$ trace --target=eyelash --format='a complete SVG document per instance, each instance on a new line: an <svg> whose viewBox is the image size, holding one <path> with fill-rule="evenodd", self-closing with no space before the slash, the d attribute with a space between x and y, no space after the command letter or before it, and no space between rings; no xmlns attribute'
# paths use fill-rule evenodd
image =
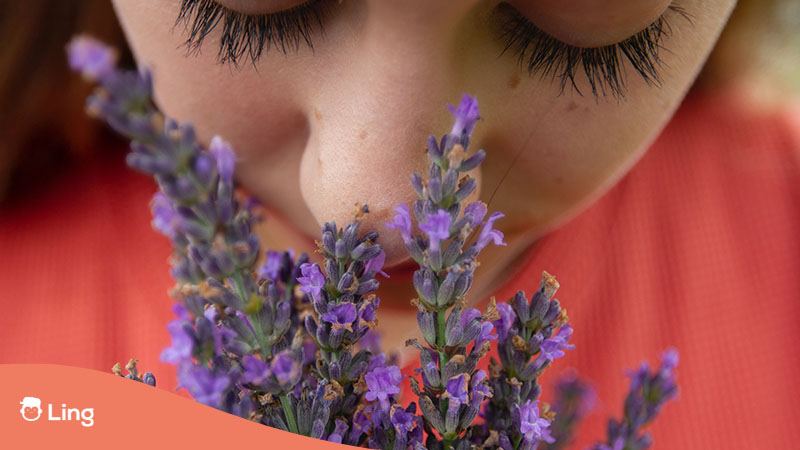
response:
<svg viewBox="0 0 800 450"><path fill-rule="evenodd" d="M266 52L273 48L282 53L297 52L302 42L313 50L312 35L317 27L324 36L323 18L327 10L325 0L311 0L286 10L265 14L244 14L227 8L212 0L182 0L178 17L174 26L183 24L188 38L184 44L190 54L199 54L204 39L221 23L220 45L217 57L218 63L231 63L237 67L243 55L248 57L253 64Z"/></svg>
<svg viewBox="0 0 800 450"><path fill-rule="evenodd" d="M618 99L624 97L627 76L624 63L626 58L647 84L658 86L662 83L658 72L662 64L659 53L664 48L660 42L672 32L665 13L646 28L633 36L618 43L599 47L583 48L567 44L551 36L536 26L514 8L506 3L501 3L498 7L498 12L506 16L503 20L504 29L502 37L506 42L503 54L511 50L517 53L520 65L531 75L537 72L544 78L559 82L561 95L569 82L572 89L580 95L582 94L575 81L576 74L582 69L586 76L594 96L607 95L607 90ZM676 13L691 23L691 16L681 7L673 4L668 7L668 12Z"/></svg>
<svg viewBox="0 0 800 450"><path fill-rule="evenodd" d="M509 4L502 2L496 11L502 16L502 38L506 43L501 55L511 51L516 53L520 64L531 76L538 72L541 77L558 81L561 95L569 84L576 93L583 95L574 80L581 68L586 76L594 96L607 95L607 90L616 98L624 97L627 76L624 63L626 58L647 84L659 86L661 82L659 71L662 64L659 54L662 40L672 33L665 13L643 30L621 42L604 46L583 48L567 44L547 34ZM180 11L174 26L184 25L187 38L184 44L190 54L199 53L204 39L222 22L222 29L217 59L219 63L231 63L238 67L241 58L246 55L253 64L267 51L273 48L285 54L298 51L302 42L313 50L312 36L316 26L324 36L323 18L327 11L326 0L311 0L292 8L274 13L250 15L233 11L212 0L181 0ZM680 6L673 4L667 10L691 22L691 16Z"/></svg>

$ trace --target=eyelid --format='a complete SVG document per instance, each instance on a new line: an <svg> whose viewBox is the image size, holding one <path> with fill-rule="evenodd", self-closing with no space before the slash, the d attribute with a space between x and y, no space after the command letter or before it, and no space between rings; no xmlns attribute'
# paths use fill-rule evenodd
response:
<svg viewBox="0 0 800 450"><path fill-rule="evenodd" d="M602 1L592 0L539 0L533 1L507 0L509 4L544 31L563 42L579 47L597 47L618 43L646 28L664 14L672 4L672 0L606 0Z"/></svg>
<svg viewBox="0 0 800 450"><path fill-rule="evenodd" d="M233 10L213 0L181 0L179 13L174 26L184 25L184 31L188 36L184 44L188 54L198 54L206 37L220 26L219 48L217 59L219 63L231 63L237 67L241 57L246 56L254 63L272 48L284 54L298 52L301 44L305 44L313 51L312 35L316 31L324 36L323 17L326 13L329 0L308 0L290 8L272 13L247 14Z"/></svg>
<svg viewBox="0 0 800 450"><path fill-rule="evenodd" d="M564 92L568 84L578 94L583 95L576 82L576 76L581 70L586 76L594 97L610 94L619 99L623 97L627 80L626 64L630 64L647 84L657 86L661 84L659 69L662 63L658 53L663 49L662 40L672 33L667 17L672 12L691 22L691 15L678 5L672 3L665 13L643 30L628 38L616 43L598 47L577 47L561 41L540 29L510 4L503 2L495 10L498 15L502 38L507 41L502 53L513 51L517 53L520 65L532 75L537 71L542 78L548 78L559 83L560 93Z"/></svg>
<svg viewBox="0 0 800 450"><path fill-rule="evenodd" d="M231 11L243 14L257 16L255 15L272 14L288 10L303 4L304 0L271 0L267 1L261 0L212 0Z"/></svg>

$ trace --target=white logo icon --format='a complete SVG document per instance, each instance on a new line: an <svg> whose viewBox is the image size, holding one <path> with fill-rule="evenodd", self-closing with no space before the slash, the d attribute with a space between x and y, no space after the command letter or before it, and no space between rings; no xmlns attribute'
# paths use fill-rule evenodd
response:
<svg viewBox="0 0 800 450"><path fill-rule="evenodd" d="M54 409L52 404L47 404L48 411L47 416L47 421L72 421L79 422L84 427L92 427L94 424L94 408L88 408L82 409L68 407L67 404L61 404L60 411ZM40 399L35 397L24 397L20 403L21 407L20 412L24 420L32 422L38 420L42 414L42 403Z"/></svg>
<svg viewBox="0 0 800 450"><path fill-rule="evenodd" d="M41 399L34 397L24 397L22 401L20 402L21 406L20 412L23 418L27 421L34 421L38 420L41 415L42 411L41 406Z"/></svg>

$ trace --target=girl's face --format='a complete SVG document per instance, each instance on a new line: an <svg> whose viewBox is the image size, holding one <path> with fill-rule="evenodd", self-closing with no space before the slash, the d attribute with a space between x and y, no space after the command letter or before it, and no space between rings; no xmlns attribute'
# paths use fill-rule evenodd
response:
<svg viewBox="0 0 800 450"><path fill-rule="evenodd" d="M510 240L515 236L538 236L575 214L611 186L637 161L669 118L700 69L736 0L681 0L679 6L667 0L457 0L451 1L325 0L305 2L297 0L115 0L115 5L139 64L153 69L156 101L165 114L194 124L205 143L216 133L226 138L238 152L237 179L289 225L287 229L311 243L325 220L350 221L357 201L369 204L367 225L378 230L390 264L398 263L403 252L401 236L384 228L398 202L410 203L416 196L409 182L409 174L426 170L426 136L447 133L453 120L445 105L458 103L462 92L477 96L483 120L476 127L470 147L487 149L487 159L476 172L479 198L507 215L498 225ZM186 40L194 51L187 57Z"/></svg>

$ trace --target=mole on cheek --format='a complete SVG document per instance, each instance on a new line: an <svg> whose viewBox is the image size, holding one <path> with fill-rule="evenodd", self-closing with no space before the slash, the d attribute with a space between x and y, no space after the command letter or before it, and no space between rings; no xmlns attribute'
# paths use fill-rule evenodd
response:
<svg viewBox="0 0 800 450"><path fill-rule="evenodd" d="M322 119L322 115L320 111L316 108L314 108L314 116L318 121Z"/></svg>
<svg viewBox="0 0 800 450"><path fill-rule="evenodd" d="M521 78L519 74L513 74L508 81L508 88L513 89L517 88L521 80Z"/></svg>
<svg viewBox="0 0 800 450"><path fill-rule="evenodd" d="M368 132L366 130L362 130L359 134L359 139L364 140L368 136Z"/></svg>
<svg viewBox="0 0 800 450"><path fill-rule="evenodd" d="M570 102L566 109L567 113L568 112L574 111L577 107L578 109L578 105L576 102L572 101L573 102Z"/></svg>

